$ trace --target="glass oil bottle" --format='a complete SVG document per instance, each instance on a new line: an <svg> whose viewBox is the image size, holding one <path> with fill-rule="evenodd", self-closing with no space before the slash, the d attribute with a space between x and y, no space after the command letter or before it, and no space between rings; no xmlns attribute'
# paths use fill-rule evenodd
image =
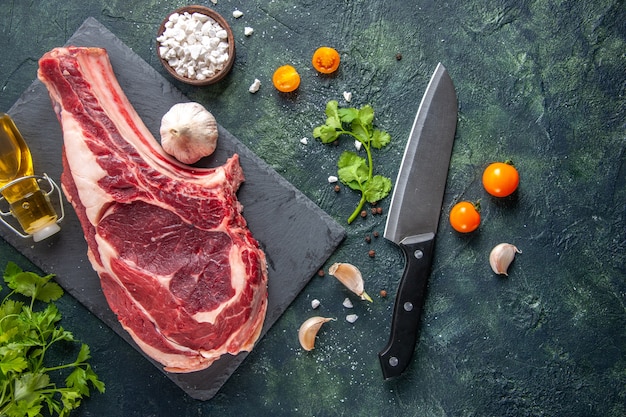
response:
<svg viewBox="0 0 626 417"><path fill-rule="evenodd" d="M40 189L38 179L35 175L30 150L10 116L0 112L0 200L6 200L10 208L10 213L0 212L3 216L10 215L16 218L26 235L23 234L1 218L2 222L23 237L32 236L36 243L58 232L61 228L58 224L59 218L51 203L49 196L51 192L46 193ZM46 175L52 187L59 189Z"/></svg>

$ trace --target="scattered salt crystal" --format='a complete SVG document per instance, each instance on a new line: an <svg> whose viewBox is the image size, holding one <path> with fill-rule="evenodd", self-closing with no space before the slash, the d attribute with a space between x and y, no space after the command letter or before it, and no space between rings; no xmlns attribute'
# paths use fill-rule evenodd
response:
<svg viewBox="0 0 626 417"><path fill-rule="evenodd" d="M356 140L355 139L354 144L356 149L359 150L361 149L362 145L362 143L360 141Z"/></svg>
<svg viewBox="0 0 626 417"><path fill-rule="evenodd" d="M239 18L243 16L243 12L240 12L242 11L235 9L237 10L234 10L232 14L234 18Z"/></svg>
<svg viewBox="0 0 626 417"><path fill-rule="evenodd" d="M317 309L320 305L320 301L317 299L313 299L311 302L311 306L313 309Z"/></svg>
<svg viewBox="0 0 626 417"><path fill-rule="evenodd" d="M344 91L343 94L343 96L346 102L350 102L352 98L352 93L347 91Z"/></svg>
<svg viewBox="0 0 626 417"><path fill-rule="evenodd" d="M328 178L328 182L331 183L336 183L338 180L339 179L335 176L329 176Z"/></svg>
<svg viewBox="0 0 626 417"><path fill-rule="evenodd" d="M343 306L346 308L353 308L353 304L349 298L345 298L343 302Z"/></svg>
<svg viewBox="0 0 626 417"><path fill-rule="evenodd" d="M251 27L246 27L245 26L244 31L245 36L251 36L254 31L255 30Z"/></svg>
<svg viewBox="0 0 626 417"><path fill-rule="evenodd" d="M249 92L251 93L255 93L259 90L261 83L259 79L255 79L253 83L249 88Z"/></svg>
<svg viewBox="0 0 626 417"><path fill-rule="evenodd" d="M300 143L304 144L305 145L309 144L308 143L308 139L305 137L301 139L300 138Z"/></svg>
<svg viewBox="0 0 626 417"><path fill-rule="evenodd" d="M358 319L358 315L354 314L351 314L346 316L346 321L350 322L348 323L353 323Z"/></svg>
<svg viewBox="0 0 626 417"><path fill-rule="evenodd" d="M218 0L212 0L211 1L214 5L215 3L216 5Z"/></svg>

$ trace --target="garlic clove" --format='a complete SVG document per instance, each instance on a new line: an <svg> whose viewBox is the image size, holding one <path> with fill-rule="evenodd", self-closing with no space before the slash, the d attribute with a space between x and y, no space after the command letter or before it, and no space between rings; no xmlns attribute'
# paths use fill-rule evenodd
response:
<svg viewBox="0 0 626 417"><path fill-rule="evenodd" d="M364 290L364 282L360 270L353 265L346 263L334 263L329 269L329 274L334 276L351 291L360 296L362 300L366 300L370 302L374 302L371 298Z"/></svg>
<svg viewBox="0 0 626 417"><path fill-rule="evenodd" d="M517 247L511 244L507 243L500 243L493 248L490 254L489 258L489 262L492 269L496 274L502 274L508 277L508 268L513 261L515 257L516 253L523 253Z"/></svg>
<svg viewBox="0 0 626 417"><path fill-rule="evenodd" d="M309 351L313 349L315 343L315 339L319 330L323 324L327 322L336 319L331 318L327 318L318 316L315 316L308 319L301 325L299 329L298 336L300 344L304 350Z"/></svg>

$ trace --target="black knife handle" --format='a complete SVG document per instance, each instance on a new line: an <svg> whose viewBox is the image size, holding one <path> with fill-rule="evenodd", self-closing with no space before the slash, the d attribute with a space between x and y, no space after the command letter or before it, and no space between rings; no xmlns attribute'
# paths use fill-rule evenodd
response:
<svg viewBox="0 0 626 417"><path fill-rule="evenodd" d="M404 239L399 245L405 256L405 268L395 300L390 339L387 345L379 354L379 358L384 378L388 379L399 376L408 366L414 351L418 336L420 318L424 303L427 283L432 263L435 233L428 233Z"/></svg>

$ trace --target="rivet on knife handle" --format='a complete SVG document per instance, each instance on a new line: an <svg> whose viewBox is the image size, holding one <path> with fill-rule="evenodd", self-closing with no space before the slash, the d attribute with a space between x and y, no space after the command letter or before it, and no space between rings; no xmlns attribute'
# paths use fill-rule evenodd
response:
<svg viewBox="0 0 626 417"><path fill-rule="evenodd" d="M410 362L414 351L419 333L419 324L425 297L425 293L433 256L434 238L434 232L404 239L399 245L406 257L406 264L395 301L390 337L387 346L378 354L384 378L388 379L399 376L406 368Z"/></svg>

